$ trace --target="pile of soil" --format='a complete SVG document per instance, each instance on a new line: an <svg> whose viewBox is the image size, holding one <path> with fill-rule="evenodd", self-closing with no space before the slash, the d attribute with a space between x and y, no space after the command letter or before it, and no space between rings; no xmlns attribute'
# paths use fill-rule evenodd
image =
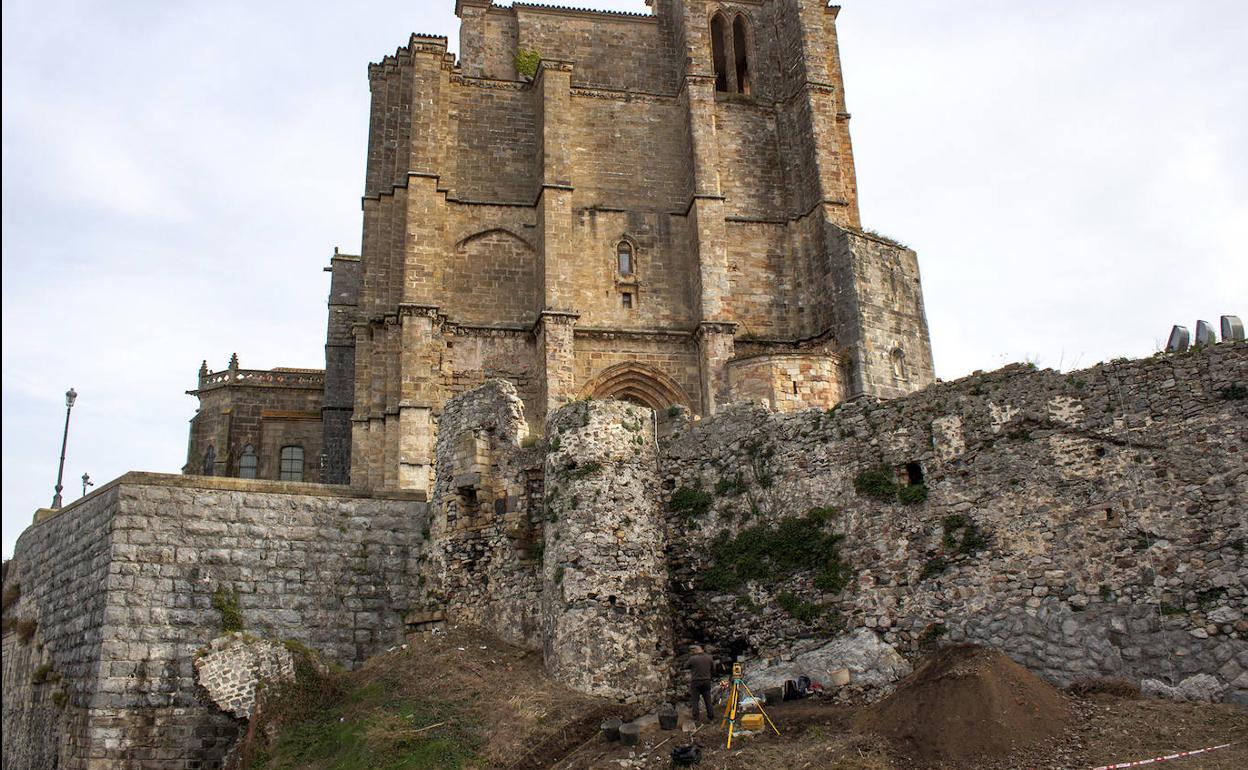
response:
<svg viewBox="0 0 1248 770"><path fill-rule="evenodd" d="M876 734L886 739L898 753L919 764L933 765L976 766L1054 741L1069 728L1074 711L1063 695L997 650L968 644L944 647L923 660L912 675L901 681L894 693L860 713L853 726L856 732Z"/></svg>

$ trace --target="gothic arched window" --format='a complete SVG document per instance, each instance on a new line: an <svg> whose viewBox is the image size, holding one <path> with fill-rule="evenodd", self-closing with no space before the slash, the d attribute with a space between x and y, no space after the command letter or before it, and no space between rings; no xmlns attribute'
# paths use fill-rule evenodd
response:
<svg viewBox="0 0 1248 770"><path fill-rule="evenodd" d="M722 14L717 13L711 20L711 30L712 56L716 82L715 89L720 92L730 92L728 76L728 61L727 46L729 41L728 34L728 25Z"/></svg>
<svg viewBox="0 0 1248 770"><path fill-rule="evenodd" d="M744 15L738 15L733 21L733 47L734 51L737 92L744 94L750 93L750 76L747 51L748 47L748 23Z"/></svg>
<svg viewBox="0 0 1248 770"><path fill-rule="evenodd" d="M202 466L202 474L206 476L210 476L214 475L215 465L215 447L210 444L205 451Z"/></svg>
<svg viewBox="0 0 1248 770"><path fill-rule="evenodd" d="M634 248L627 240L621 240L617 246L617 270L620 275L625 276L632 276L635 271Z"/></svg>
<svg viewBox="0 0 1248 770"><path fill-rule="evenodd" d="M239 462L239 477L246 479L253 479L257 478L258 459L251 444L245 446Z"/></svg>

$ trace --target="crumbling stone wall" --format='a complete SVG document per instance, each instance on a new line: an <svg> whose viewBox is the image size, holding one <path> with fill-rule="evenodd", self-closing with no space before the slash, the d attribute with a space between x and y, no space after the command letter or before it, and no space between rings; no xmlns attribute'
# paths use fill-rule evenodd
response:
<svg viewBox="0 0 1248 770"><path fill-rule="evenodd" d="M295 674L294 659L290 651L280 643L271 640L247 638L240 631L211 641L207 647L197 651L194 664L197 681L221 710L241 719L249 719L254 713L257 689L261 681L271 683L294 680Z"/></svg>
<svg viewBox="0 0 1248 770"><path fill-rule="evenodd" d="M655 481L657 470L653 412L648 408L622 401L580 401L561 408L548 421L549 450L544 467L547 485L542 607L546 668L557 679L583 692L623 699L654 697L666 689L672 651L663 519Z"/></svg>
<svg viewBox="0 0 1248 770"><path fill-rule="evenodd" d="M297 640L345 666L356 663L403 638L403 614L411 605L419 532L425 521L425 504L418 499L352 497L347 489L315 485L131 473L58 512L47 512L18 539L9 577L24 584L16 613L38 625L24 650L18 629L5 624L3 765L26 768L217 768L238 737L240 723L217 707L195 681L195 653L221 634L228 615L257 637ZM32 681L45 662L58 678L37 686Z"/></svg>
<svg viewBox="0 0 1248 770"><path fill-rule="evenodd" d="M1228 700L1248 700L1248 554L1248 464L1248 412L1241 394L1248 383L1248 344L1228 343L1180 355L1108 363L1066 375L1019 365L930 388L886 403L862 397L829 411L809 410L783 415L745 404L673 433L664 443L659 460L668 494L669 553L680 638L767 657L781 654L802 637L865 626L904 648L946 639L970 639L995 645L1057 683L1090 676L1156 678L1173 685L1198 672L1214 675ZM707 590L707 575L716 565L716 543L734 543L740 534L804 516L813 508L826 533L840 535L839 557L850 569L844 590L820 589L814 571L801 571L782 581L753 580L738 591ZM674 493L697 489L706 497L704 510L674 509ZM896 489L922 474L923 485L906 490L903 504ZM892 498L886 502L866 494L868 488Z"/></svg>
<svg viewBox="0 0 1248 770"><path fill-rule="evenodd" d="M541 648L539 608L541 593L540 563L543 539L542 498L543 481L541 449L521 446L527 434L523 404L514 386L506 380L492 380L483 386L448 401L441 420L436 453L437 475L427 554L421 569L423 618L430 622L441 619L482 626L515 645Z"/></svg>

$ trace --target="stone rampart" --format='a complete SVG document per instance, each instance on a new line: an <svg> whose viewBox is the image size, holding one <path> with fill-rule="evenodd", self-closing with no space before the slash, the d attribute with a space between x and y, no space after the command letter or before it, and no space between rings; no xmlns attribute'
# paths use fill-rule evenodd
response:
<svg viewBox="0 0 1248 770"><path fill-rule="evenodd" d="M29 768L217 768L238 737L240 723L217 708L195 681L194 656L232 623L259 637L296 640L343 664L354 664L403 638L403 612L409 608L425 505L420 499L358 498L345 489L316 485L133 473L111 482L81 501L42 518L19 538L4 588L20 583L21 599L5 613L3 766ZM19 621L33 621L35 630L27 637Z"/></svg>
<svg viewBox="0 0 1248 770"><path fill-rule="evenodd" d="M1186 354L1109 363L1065 375L1020 365L940 385L888 402L863 397L834 409L781 414L742 404L666 437L659 456L668 495L669 550L680 639L710 643L722 651L778 657L803 639L865 626L906 650L945 639L989 642L1057 683L1092 676L1154 678L1173 685L1199 672L1217 677L1216 696L1248 702L1248 554L1248 400L1248 344L1228 343ZM785 560L789 567L761 575L750 547L760 541L779 549L763 559L764 567ZM789 535L800 531L820 538L828 553L809 555Z"/></svg>

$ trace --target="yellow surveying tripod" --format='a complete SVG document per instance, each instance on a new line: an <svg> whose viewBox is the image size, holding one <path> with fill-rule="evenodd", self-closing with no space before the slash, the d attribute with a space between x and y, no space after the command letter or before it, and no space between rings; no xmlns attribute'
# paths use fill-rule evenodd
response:
<svg viewBox="0 0 1248 770"><path fill-rule="evenodd" d="M762 706L761 701L750 691L743 678L741 663L734 663L732 670L732 679L721 727L726 724L728 727L727 748L731 748L734 731L741 729L742 716L739 709L742 692L753 699L756 706L768 725L780 736L780 733Z"/></svg>

